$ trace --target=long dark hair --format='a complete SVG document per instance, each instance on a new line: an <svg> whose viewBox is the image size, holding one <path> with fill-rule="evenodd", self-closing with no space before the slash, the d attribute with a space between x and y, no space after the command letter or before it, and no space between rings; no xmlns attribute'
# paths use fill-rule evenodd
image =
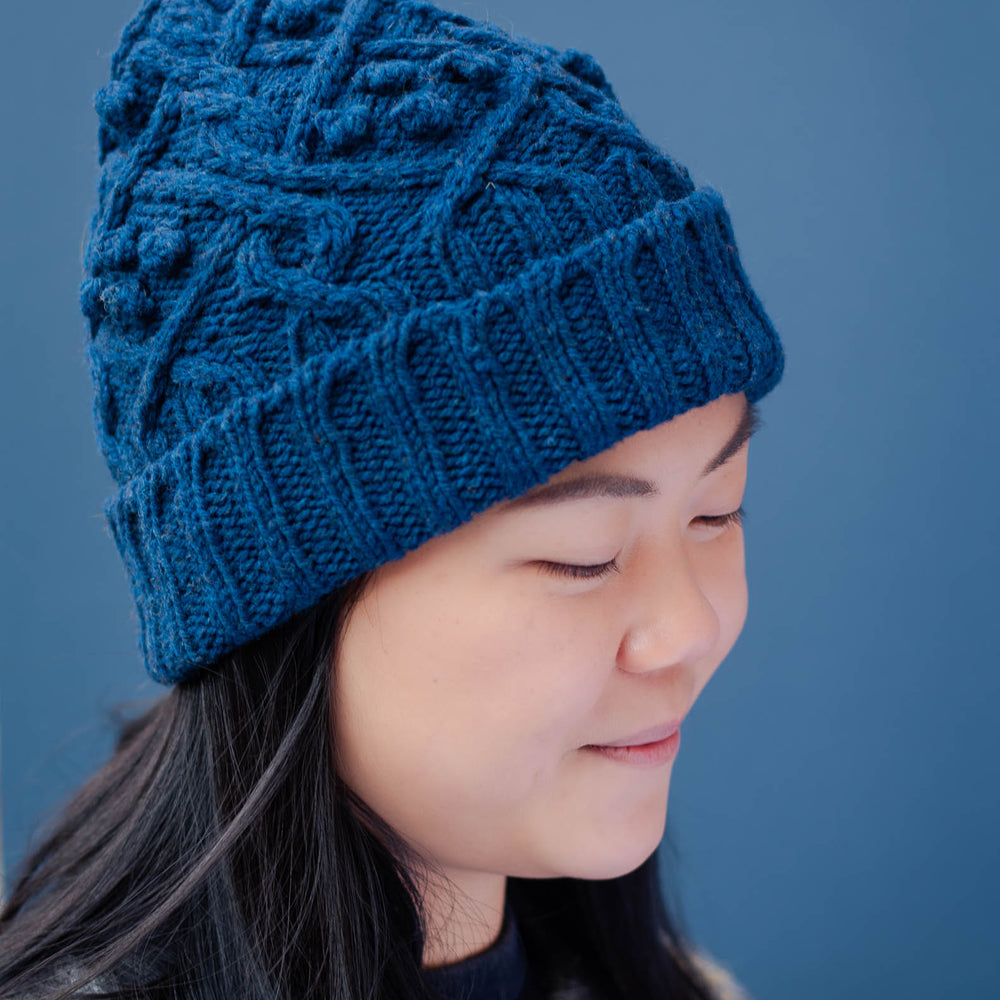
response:
<svg viewBox="0 0 1000 1000"><path fill-rule="evenodd" d="M174 688L141 716L123 725L113 756L72 798L38 844L22 861L0 920L0 996L66 997L92 979L109 997L268 1000L321 997L331 1000L429 1000L419 969L427 927L420 904L421 864L402 839L336 777L330 706L330 671L347 615L369 584L368 572L287 623L239 649ZM629 875L607 880L508 878L507 889L535 977L546 992L574 977L608 1000L706 1000L711 997L667 913L654 855Z"/></svg>

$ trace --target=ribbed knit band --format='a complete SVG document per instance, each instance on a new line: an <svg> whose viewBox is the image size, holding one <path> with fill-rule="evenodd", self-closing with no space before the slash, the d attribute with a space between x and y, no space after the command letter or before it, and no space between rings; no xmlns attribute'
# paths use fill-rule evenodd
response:
<svg viewBox="0 0 1000 1000"><path fill-rule="evenodd" d="M400 179L400 159L371 160L348 175L317 165L316 149L246 156L238 184L228 172L246 137L226 145L204 125L180 140L184 98L162 96L145 108L129 93L141 126L105 140L110 147L132 143L130 156L106 166L82 303L91 319L99 436L121 490L106 505L109 522L129 573L148 671L159 681L174 682L308 607L336 586L413 548L630 435L730 392L760 399L782 376L780 341L742 270L727 211L715 190L694 187L683 168L638 139L590 57L547 49L449 14L445 22L468 33L446 53L465 52L476 100L489 88L474 78L476 46L491 45L489 78L508 102L475 117L447 171L433 142ZM544 110L542 136L555 134L566 105L538 84L547 73L590 90L593 143L575 126L550 147L529 148L520 162L498 152L503 133L519 135L510 101ZM312 14L304 23L316 33L318 11L357 32L373 10L395 12L379 29L405 37L411 57L438 30L440 13L426 3L285 3L267 9ZM267 4L175 3L148 4L146 9L209 16L230 8L227 32ZM420 166L437 195L421 202L411 186ZM609 169L599 185L581 169L589 159ZM411 253L419 245L445 248L429 262ZM500 210L483 229L494 187ZM208 87L205 67L184 86ZM380 181L386 169L397 170L395 190ZM220 174L229 210L218 214ZM394 212L381 245L377 222ZM475 243L456 242L459 232L479 232ZM351 200L361 177L369 187L365 197ZM269 234L294 232L293 245ZM335 52L354 51L340 36Z"/></svg>

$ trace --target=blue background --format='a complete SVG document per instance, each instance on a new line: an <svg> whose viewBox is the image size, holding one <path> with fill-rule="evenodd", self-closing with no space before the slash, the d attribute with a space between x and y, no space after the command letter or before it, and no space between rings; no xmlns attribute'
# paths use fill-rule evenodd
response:
<svg viewBox="0 0 1000 1000"><path fill-rule="evenodd" d="M751 616L739 642L694 709L674 773L668 831L678 853L671 878L695 939L724 960L758 999L1000 996L1000 760L997 719L1000 684L995 638L998 474L998 125L1000 5L968 0L760 0L470 1L444 5L546 43L590 51L604 67L622 103L648 137L725 195L746 269L787 345L786 379L762 404L766 425L753 442L746 525ZM77 294L82 239L96 184L96 118L90 105L135 0L91 0L87 3L9 4L4 12L5 55L0 65L0 336L2 340L0 561L2 776L6 864L11 868L36 821L91 770L110 747L109 709L120 701L160 693L140 670L126 581L100 510L111 485L95 444Z"/></svg>

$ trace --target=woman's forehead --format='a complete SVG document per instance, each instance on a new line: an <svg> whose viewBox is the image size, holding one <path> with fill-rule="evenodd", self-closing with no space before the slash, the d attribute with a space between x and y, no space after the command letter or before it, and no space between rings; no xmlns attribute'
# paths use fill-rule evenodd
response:
<svg viewBox="0 0 1000 1000"><path fill-rule="evenodd" d="M691 410L652 428L634 433L597 455L570 464L543 483L510 500L494 505L489 511L499 514L580 498L600 496L619 498L653 496L659 492L655 482L645 477L641 470L657 479L656 470L663 470L665 459L668 467L703 461L702 475L706 475L723 464L744 445L757 425L756 411L741 393L717 398L704 406Z"/></svg>

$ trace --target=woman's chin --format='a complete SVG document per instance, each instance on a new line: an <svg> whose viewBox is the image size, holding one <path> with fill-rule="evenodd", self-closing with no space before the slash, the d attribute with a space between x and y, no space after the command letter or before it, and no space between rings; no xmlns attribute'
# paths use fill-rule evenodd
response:
<svg viewBox="0 0 1000 1000"><path fill-rule="evenodd" d="M667 811L661 806L657 811L649 810L644 816L608 817L605 821L584 827L578 826L554 842L548 858L535 872L525 873L530 877L564 877L591 880L613 879L628 874L642 865L656 850L663 838Z"/></svg>
<svg viewBox="0 0 1000 1000"><path fill-rule="evenodd" d="M642 865L656 850L662 840L666 823L661 822L656 828L642 835L633 830L628 836L624 836L616 843L602 843L596 845L589 855L580 858L574 877L595 880L616 878L628 874Z"/></svg>

